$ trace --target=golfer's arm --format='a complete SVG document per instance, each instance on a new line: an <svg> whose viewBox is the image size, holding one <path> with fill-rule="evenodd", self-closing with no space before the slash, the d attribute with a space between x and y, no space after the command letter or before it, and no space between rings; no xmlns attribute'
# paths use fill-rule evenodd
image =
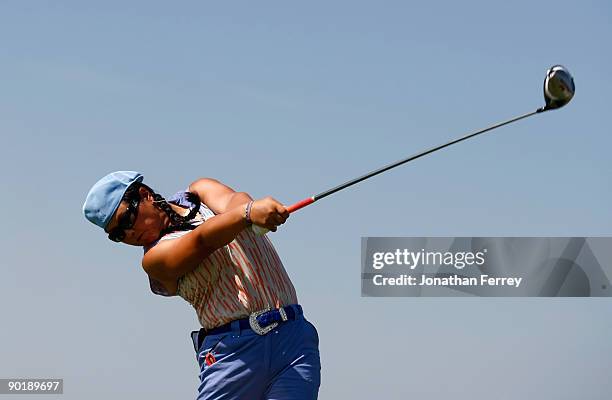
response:
<svg viewBox="0 0 612 400"><path fill-rule="evenodd" d="M216 250L229 243L244 229L248 226L245 217L245 211L243 206L238 206L222 214L216 215L204 222L191 232L187 233L176 239L162 240L145 254L142 261L143 268L149 275L161 281L173 281L196 268L202 261Z"/></svg>
<svg viewBox="0 0 612 400"><path fill-rule="evenodd" d="M196 193L204 204L208 206L215 214L222 214L239 206L247 203L253 199L246 192L236 192L230 187L212 178L201 178L192 183L189 188L190 191Z"/></svg>
<svg viewBox="0 0 612 400"><path fill-rule="evenodd" d="M227 204L227 210L231 210L237 207L239 207L247 204L248 202L253 200L251 196L248 193L244 192L234 192Z"/></svg>

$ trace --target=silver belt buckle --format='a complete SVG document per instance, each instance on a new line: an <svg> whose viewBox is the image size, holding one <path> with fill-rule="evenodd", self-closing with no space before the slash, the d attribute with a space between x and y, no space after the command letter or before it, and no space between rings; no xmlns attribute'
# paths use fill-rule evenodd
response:
<svg viewBox="0 0 612 400"><path fill-rule="evenodd" d="M272 310L271 308L266 308L266 309L252 313L249 317L249 324L252 330L259 335L264 335L266 334L278 326L278 322L274 322L271 324L264 327L260 326L257 317L263 314ZM280 307L278 310L281 316L281 320L284 322L288 320L287 314L283 307Z"/></svg>

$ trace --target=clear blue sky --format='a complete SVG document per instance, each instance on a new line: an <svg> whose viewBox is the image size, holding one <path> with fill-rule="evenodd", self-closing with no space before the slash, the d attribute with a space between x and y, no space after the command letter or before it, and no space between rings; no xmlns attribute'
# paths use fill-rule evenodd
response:
<svg viewBox="0 0 612 400"><path fill-rule="evenodd" d="M577 90L574 101L564 109L534 117L435 154L333 196L294 215L272 238L296 287L308 318L317 326L321 338L322 376L320 399L577 399L604 399L612 390L612 313L609 299L487 299L361 298L360 293L360 237L365 236L587 236L612 234L610 124L612 9L609 2L462 1L158 2L41 2L3 1L0 5L0 171L3 212L0 353L0 377L64 377L66 399L148 398L152 400L194 398L199 380L188 332L198 327L194 311L180 298L167 299L152 295L140 265L141 249L115 245L82 217L81 206L88 188L102 175L118 169L140 170L150 185L167 196L201 176L214 177L257 198L269 195L289 204L382 165L476 129L537 108L542 104L542 83L547 67L561 62L574 74Z"/></svg>

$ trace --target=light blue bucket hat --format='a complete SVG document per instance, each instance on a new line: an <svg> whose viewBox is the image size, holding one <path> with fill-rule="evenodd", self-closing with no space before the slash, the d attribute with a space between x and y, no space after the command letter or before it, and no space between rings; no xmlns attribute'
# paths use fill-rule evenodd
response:
<svg viewBox="0 0 612 400"><path fill-rule="evenodd" d="M144 177L141 173L133 171L116 171L105 176L95 183L89 192L83 205L83 213L88 220L98 226L104 229L107 225L120 204L124 194L130 185L136 182L142 182Z"/></svg>

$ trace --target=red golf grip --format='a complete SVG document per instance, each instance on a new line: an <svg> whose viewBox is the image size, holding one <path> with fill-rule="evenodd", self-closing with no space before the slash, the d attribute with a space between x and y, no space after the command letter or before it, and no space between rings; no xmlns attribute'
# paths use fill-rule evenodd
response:
<svg viewBox="0 0 612 400"><path fill-rule="evenodd" d="M313 203L315 201L315 197L313 196L314 197L307 198L292 205L287 207L286 209L291 213L300 209L308 205ZM257 235L265 235L268 231L268 229L264 228L264 227L253 224L252 223L251 228Z"/></svg>
<svg viewBox="0 0 612 400"><path fill-rule="evenodd" d="M291 213L300 209L314 202L314 197L310 197L296 203L292 205L287 207L287 210Z"/></svg>

